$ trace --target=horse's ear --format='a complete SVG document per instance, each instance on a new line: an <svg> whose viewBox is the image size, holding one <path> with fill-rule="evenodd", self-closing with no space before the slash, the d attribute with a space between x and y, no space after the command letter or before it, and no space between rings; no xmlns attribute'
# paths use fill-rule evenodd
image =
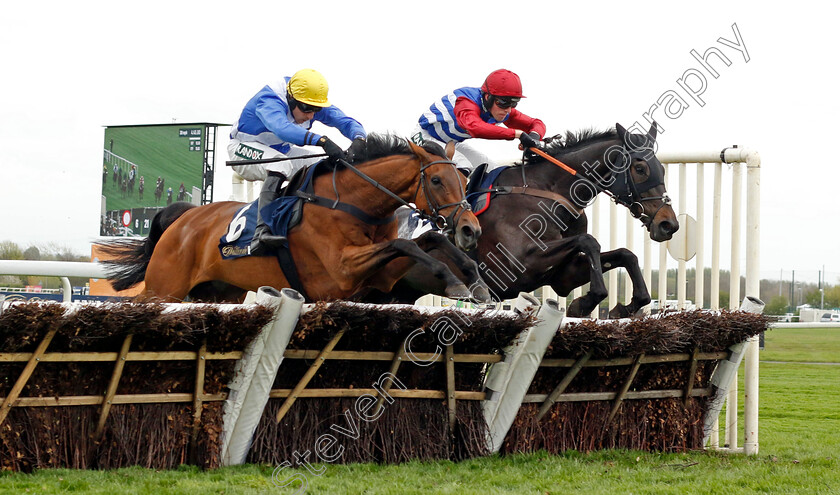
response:
<svg viewBox="0 0 840 495"><path fill-rule="evenodd" d="M415 155L419 157L424 157L426 154L425 150L421 147L417 145L410 140L408 140L408 145L409 143L410 148Z"/></svg>
<svg viewBox="0 0 840 495"><path fill-rule="evenodd" d="M626 130L620 123L616 123L616 130L619 137L623 140L625 135L627 131Z"/></svg>
<svg viewBox="0 0 840 495"><path fill-rule="evenodd" d="M455 149L455 141L450 141L446 144L445 149L445 154L448 160L452 160L454 155Z"/></svg>
<svg viewBox="0 0 840 495"><path fill-rule="evenodd" d="M648 130L648 135L649 135L652 141L656 141L657 133L657 124L654 120L649 131Z"/></svg>

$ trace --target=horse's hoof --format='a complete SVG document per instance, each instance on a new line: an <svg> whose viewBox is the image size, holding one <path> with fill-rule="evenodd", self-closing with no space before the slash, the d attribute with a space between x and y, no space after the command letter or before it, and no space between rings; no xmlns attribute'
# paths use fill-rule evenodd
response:
<svg viewBox="0 0 840 495"><path fill-rule="evenodd" d="M476 286L472 292L472 298L475 302L480 303L491 303L491 296L489 291L487 287L483 286Z"/></svg>
<svg viewBox="0 0 840 495"><path fill-rule="evenodd" d="M621 304L617 304L609 313L608 318L611 319L615 319L628 318L632 316L631 312L628 310L627 306Z"/></svg>
<svg viewBox="0 0 840 495"><path fill-rule="evenodd" d="M453 299L462 300L469 300L472 296L472 295L468 288L463 284L447 287L445 291L446 297Z"/></svg>
<svg viewBox="0 0 840 495"><path fill-rule="evenodd" d="M581 309L579 300L575 299L569 306L566 311L566 315L570 317L582 317Z"/></svg>

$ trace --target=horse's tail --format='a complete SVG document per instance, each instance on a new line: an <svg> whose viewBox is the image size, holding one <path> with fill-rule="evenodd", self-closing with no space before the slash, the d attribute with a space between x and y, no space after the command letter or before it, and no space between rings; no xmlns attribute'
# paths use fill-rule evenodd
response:
<svg viewBox="0 0 840 495"><path fill-rule="evenodd" d="M110 259L103 260L108 277L114 290L121 291L132 287L145 279L145 273L155 247L165 230L185 212L196 206L189 203L179 202L166 207L155 215L151 224L149 236L144 239L117 239L98 244L103 254Z"/></svg>

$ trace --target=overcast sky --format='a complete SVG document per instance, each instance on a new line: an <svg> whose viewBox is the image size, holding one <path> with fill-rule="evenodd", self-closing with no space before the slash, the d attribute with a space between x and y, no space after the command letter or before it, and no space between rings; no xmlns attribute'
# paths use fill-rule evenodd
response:
<svg viewBox="0 0 840 495"><path fill-rule="evenodd" d="M527 97L518 108L545 121L550 134L589 127L606 128L618 122L629 127L668 93L679 95L687 105L677 117L653 113L665 130L659 137L660 150L717 150L735 143L758 151L762 159L761 276L812 275L825 264L830 284L840 281L838 206L840 164L833 150L840 99L837 95L837 50L840 45L833 12L821 10L816 2L802 1L782 9L763 2L450 2L428 1L214 2L79 2L6 2L0 16L0 40L3 74L0 80L0 238L24 245L55 242L85 253L98 234L104 126L182 122L233 122L248 99L264 85L307 66L321 71L330 83L330 99L371 131L392 131L406 136L432 100L460 86L479 86L488 72L504 67L520 74ZM224 201L230 194L230 174L225 167L227 127L219 139L215 199ZM702 53L716 46L732 64L710 59L719 77L711 77L690 52ZM699 104L677 80L696 88L701 83L692 70L704 75L707 84ZM507 142L486 147L497 157L515 156L515 145ZM738 41L732 24L737 25L745 51L717 40ZM345 147L348 143L337 132L326 132ZM695 180L694 169L689 170L689 185Z"/></svg>

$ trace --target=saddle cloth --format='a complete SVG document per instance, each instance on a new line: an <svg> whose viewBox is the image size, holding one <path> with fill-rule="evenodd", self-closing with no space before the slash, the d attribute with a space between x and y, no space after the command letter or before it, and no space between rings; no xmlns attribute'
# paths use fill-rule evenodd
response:
<svg viewBox="0 0 840 495"><path fill-rule="evenodd" d="M302 198L296 195L297 191L311 192L313 179L317 172L324 172L327 167L319 167L322 162L303 169L293 176L283 195L265 206L260 213L273 235L288 236L289 230L300 222L302 214ZM257 224L257 210L258 200L239 208L229 224L227 232L220 238L219 247L223 259L237 258L250 255L250 246ZM274 256L274 253L266 253L265 256Z"/></svg>
<svg viewBox="0 0 840 495"><path fill-rule="evenodd" d="M486 164L481 164L470 176L469 182L467 186L466 197L475 215L477 216L486 211L490 204L490 200L496 193L491 189L498 176L510 166L504 166L498 167L489 172L486 172Z"/></svg>

